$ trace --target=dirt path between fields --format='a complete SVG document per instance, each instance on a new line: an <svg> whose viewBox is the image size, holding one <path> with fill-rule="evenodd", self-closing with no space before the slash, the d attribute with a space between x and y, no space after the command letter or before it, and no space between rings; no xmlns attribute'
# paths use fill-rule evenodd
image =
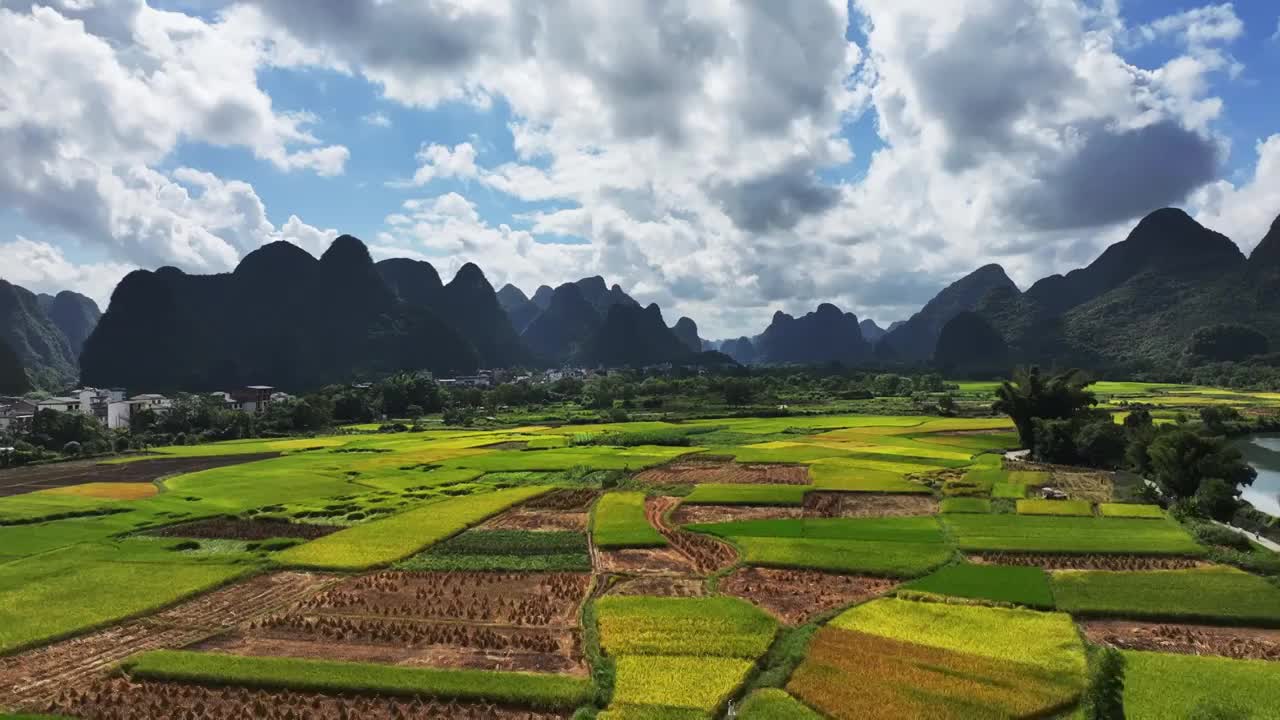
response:
<svg viewBox="0 0 1280 720"><path fill-rule="evenodd" d="M94 460L78 461L0 470L0 497L16 495L36 491L90 483L144 483L175 475L280 457L278 452L208 457L182 458L161 457L124 463L104 464Z"/></svg>
<svg viewBox="0 0 1280 720"><path fill-rule="evenodd" d="M152 650L181 648L223 632L242 623L270 614L317 593L340 580L333 576L293 572L281 572L259 576L203 595L157 614L9 657L0 658L0 707L29 707L48 700L62 690L87 683L135 653Z"/></svg>

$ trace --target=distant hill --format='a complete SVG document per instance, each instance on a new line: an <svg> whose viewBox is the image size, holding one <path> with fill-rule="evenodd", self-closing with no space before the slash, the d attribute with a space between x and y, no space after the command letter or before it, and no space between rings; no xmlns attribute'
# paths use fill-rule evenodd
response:
<svg viewBox="0 0 1280 720"><path fill-rule="evenodd" d="M1008 375L1011 369L1009 348L1000 333L982 316L972 311L963 311L947 322L940 333L933 359L933 365L950 377L1003 377Z"/></svg>
<svg viewBox="0 0 1280 720"><path fill-rule="evenodd" d="M697 357L664 323L660 308L654 303L644 308L632 304L616 303L611 306L603 323L586 346L582 359L588 364L610 366L641 366L691 362Z"/></svg>
<svg viewBox="0 0 1280 720"><path fill-rule="evenodd" d="M640 304L624 292L618 284L607 286L603 278L599 276L593 276L579 280L575 283L579 288L584 298L595 308L602 318L606 317L611 307L618 304L622 304L638 308Z"/></svg>
<svg viewBox="0 0 1280 720"><path fill-rule="evenodd" d="M0 338L0 395L21 395L31 390L31 385L21 361L17 354L4 340Z"/></svg>
<svg viewBox="0 0 1280 720"><path fill-rule="evenodd" d="M545 309L532 301L518 288L508 282L497 292L497 299L506 314L513 328L518 334L523 333L530 323Z"/></svg>
<svg viewBox="0 0 1280 720"><path fill-rule="evenodd" d="M863 338L869 343L874 344L880 340L888 331L879 327L874 320L868 319L863 319L859 325Z"/></svg>
<svg viewBox="0 0 1280 720"><path fill-rule="evenodd" d="M833 362L856 364L869 358L872 350L863 336L858 319L851 313L843 313L835 306L824 302L814 311L798 318L782 312L775 312L771 323L760 336L753 341L757 363L778 364L790 363L801 364L823 364Z"/></svg>
<svg viewBox="0 0 1280 720"><path fill-rule="evenodd" d="M926 362L931 358L942 328L953 318L961 312L975 310L988 294L994 291L1018 291L1017 287L1008 277L1002 267L996 264L989 264L975 271L946 287L911 318L887 332L880 342L899 360L909 362Z"/></svg>
<svg viewBox="0 0 1280 720"><path fill-rule="evenodd" d="M68 337L47 312L39 297L25 288L0 280L0 338L17 357L32 387L55 392L74 384L78 376L76 354Z"/></svg>
<svg viewBox="0 0 1280 720"><path fill-rule="evenodd" d="M720 352L724 353L740 364L747 365L756 363L757 357L757 353L754 344L750 338L743 336L738 338L724 341L720 346Z"/></svg>
<svg viewBox="0 0 1280 720"><path fill-rule="evenodd" d="M703 342L698 333L698 328L696 324L692 319L682 316L671 329L678 339L688 347L692 352L701 352L703 348Z"/></svg>
<svg viewBox="0 0 1280 720"><path fill-rule="evenodd" d="M85 384L155 391L224 389L247 384L269 384L295 391L406 369L428 369L447 374L473 371L479 360L474 346L424 304L435 291L430 264L374 266L363 243L352 236L340 236L318 260L290 243L271 243L247 255L231 274L192 276L173 268L132 272L116 287L106 313L86 342L80 362ZM396 274L397 292L382 278Z"/></svg>
<svg viewBox="0 0 1280 720"><path fill-rule="evenodd" d="M599 330L603 322L596 310L584 297L579 286L573 283L567 283L558 287L552 294L548 307L535 318L524 331L522 338L539 362L553 365L565 363L582 356L588 344Z"/></svg>

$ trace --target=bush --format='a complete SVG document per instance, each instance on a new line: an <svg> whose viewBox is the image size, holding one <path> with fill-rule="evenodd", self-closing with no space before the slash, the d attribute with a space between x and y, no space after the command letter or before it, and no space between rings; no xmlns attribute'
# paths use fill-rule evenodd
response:
<svg viewBox="0 0 1280 720"><path fill-rule="evenodd" d="M77 456L81 454L82 450L81 442L71 441L65 444L62 449L62 454L69 456Z"/></svg>
<svg viewBox="0 0 1280 720"><path fill-rule="evenodd" d="M1248 538L1227 528L1210 523L1200 522L1192 525L1191 529L1197 540L1206 545L1225 547L1247 552L1251 550L1252 546Z"/></svg>
<svg viewBox="0 0 1280 720"><path fill-rule="evenodd" d="M1123 697L1125 657L1115 648L1107 647L1099 650L1090 657L1090 673L1089 684L1082 700L1081 706L1086 720L1124 720L1125 716Z"/></svg>

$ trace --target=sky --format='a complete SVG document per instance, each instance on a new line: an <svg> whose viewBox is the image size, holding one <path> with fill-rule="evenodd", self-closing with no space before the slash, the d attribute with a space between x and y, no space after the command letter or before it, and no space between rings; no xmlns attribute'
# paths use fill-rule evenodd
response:
<svg viewBox="0 0 1280 720"><path fill-rule="evenodd" d="M422 0L0 0L0 277L35 291L78 290L106 306L115 285L130 270L172 265L191 273L225 272L263 243L286 239L317 255L341 232L364 239L375 259L409 257L432 261L446 281L466 262L478 263L496 288L510 282L526 291L597 274L662 309L669 324L687 314L709 339L760 333L775 310L803 314L824 301L884 324L908 317L945 285L986 263L999 262L1020 286L1086 264L1151 210L1176 205L1250 251L1280 211L1280 1L1262 0L1215 4L1160 0Z"/></svg>

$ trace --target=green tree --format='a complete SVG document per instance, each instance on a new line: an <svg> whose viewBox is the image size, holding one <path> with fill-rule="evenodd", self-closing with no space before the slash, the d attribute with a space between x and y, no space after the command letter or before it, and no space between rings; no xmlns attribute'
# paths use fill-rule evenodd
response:
<svg viewBox="0 0 1280 720"><path fill-rule="evenodd" d="M1240 506L1239 488L1220 478L1212 477L1202 480L1195 496L1195 504L1200 513L1208 517L1221 521L1229 521Z"/></svg>
<svg viewBox="0 0 1280 720"><path fill-rule="evenodd" d="M1184 427L1165 429L1156 436L1148 448L1151 475L1164 493L1176 499L1194 498L1207 478L1218 478L1233 488L1252 484L1257 472L1244 461L1239 451L1229 445L1221 438L1206 436Z"/></svg>
<svg viewBox="0 0 1280 720"><path fill-rule="evenodd" d="M1048 419L1069 419L1082 409L1095 405L1097 401L1093 393L1085 389L1093 382L1083 371L1075 369L1047 378L1042 375L1038 367L1016 369L1012 381L1004 381L996 392L997 398L992 411L1009 415L1018 431L1021 447L1035 448L1035 418Z"/></svg>
<svg viewBox="0 0 1280 720"><path fill-rule="evenodd" d="M1090 657L1090 677L1089 685L1082 699L1083 716L1088 720L1124 720L1125 714L1123 698L1125 665L1124 657L1116 648L1104 647Z"/></svg>
<svg viewBox="0 0 1280 720"><path fill-rule="evenodd" d="M740 406L750 404L755 397L755 388L749 379L731 378L723 383L722 390L725 402L731 406Z"/></svg>

